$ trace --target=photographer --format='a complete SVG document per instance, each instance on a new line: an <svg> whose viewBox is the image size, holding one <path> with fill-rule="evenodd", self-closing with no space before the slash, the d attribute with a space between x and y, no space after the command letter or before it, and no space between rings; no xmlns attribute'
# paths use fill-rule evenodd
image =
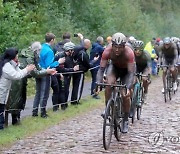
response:
<svg viewBox="0 0 180 154"><path fill-rule="evenodd" d="M80 40L80 45L76 46L74 49L74 54L73 59L75 63L75 65L79 65L79 71L83 71L82 72L73 74L73 86L71 100L73 105L78 104L82 94L84 82L84 73L88 71L89 68L93 66L93 65L99 58L99 56L94 58L91 62L87 53L87 51L90 47L91 45L91 41L88 39L84 39L83 41L83 35L79 33L76 35L73 36L78 36L78 37Z"/></svg>

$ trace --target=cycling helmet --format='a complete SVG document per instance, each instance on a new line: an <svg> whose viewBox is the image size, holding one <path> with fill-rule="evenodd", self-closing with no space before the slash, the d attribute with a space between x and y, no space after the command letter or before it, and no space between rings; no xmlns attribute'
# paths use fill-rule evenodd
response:
<svg viewBox="0 0 180 154"><path fill-rule="evenodd" d="M130 36L129 39L128 37L129 43L133 44L136 40L133 36Z"/></svg>
<svg viewBox="0 0 180 154"><path fill-rule="evenodd" d="M175 37L171 37L171 42L176 43L179 41L179 38Z"/></svg>
<svg viewBox="0 0 180 154"><path fill-rule="evenodd" d="M140 40L136 40L133 44L133 47L136 48L143 48L144 42Z"/></svg>
<svg viewBox="0 0 180 154"><path fill-rule="evenodd" d="M65 51L72 50L74 49L75 45L75 44L71 42L66 42L68 43L65 43L63 48Z"/></svg>
<svg viewBox="0 0 180 154"><path fill-rule="evenodd" d="M170 37L166 37L163 39L163 43L166 44L170 44L171 42L171 41Z"/></svg>
<svg viewBox="0 0 180 154"><path fill-rule="evenodd" d="M112 37L112 43L118 45L124 45L126 42L126 36L123 34L119 32L117 33L115 33Z"/></svg>

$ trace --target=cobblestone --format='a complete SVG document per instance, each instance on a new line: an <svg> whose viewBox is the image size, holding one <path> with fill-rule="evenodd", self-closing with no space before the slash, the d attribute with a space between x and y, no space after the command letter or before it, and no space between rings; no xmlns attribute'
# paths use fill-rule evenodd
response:
<svg viewBox="0 0 180 154"><path fill-rule="evenodd" d="M161 85L162 80L158 78L154 80L150 86L149 91L146 103L143 107L142 115L140 120L135 120L134 124L130 124L129 131L127 134L123 134L120 142L117 142L113 136L109 150L105 151L102 144L102 123L103 121L100 115L104 108L97 109L59 124L50 128L43 132L34 136L21 140L16 143L9 149L5 149L4 151L0 151L0 153L7 154L9 153L14 154L48 154L59 154L57 153L66 154L101 154L103 153L108 154L131 153L135 153L139 154L143 153L152 153L150 154L159 153L167 154L171 153L176 154L180 153L180 131L179 127L180 123L180 90L173 96L172 100L165 103L163 97L161 93L162 83Z"/></svg>

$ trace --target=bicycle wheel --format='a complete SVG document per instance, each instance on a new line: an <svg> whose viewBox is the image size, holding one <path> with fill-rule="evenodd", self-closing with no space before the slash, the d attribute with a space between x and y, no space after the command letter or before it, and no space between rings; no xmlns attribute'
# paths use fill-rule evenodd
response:
<svg viewBox="0 0 180 154"><path fill-rule="evenodd" d="M131 116L132 120L132 123L134 123L136 109L136 105L138 104L137 100L138 102L138 88L135 84L134 92L133 93L131 106L130 111Z"/></svg>
<svg viewBox="0 0 180 154"><path fill-rule="evenodd" d="M107 150L109 148L112 136L112 134L114 126L114 103L113 99L110 99L107 104L105 111L103 126L103 145L105 150Z"/></svg>
<svg viewBox="0 0 180 154"><path fill-rule="evenodd" d="M118 142L119 140L120 142L121 134L121 130L122 116L122 100L120 96L117 96L116 99L115 108L115 112L114 116L115 114L114 119L114 135Z"/></svg>
<svg viewBox="0 0 180 154"><path fill-rule="evenodd" d="M171 100L172 96L171 97L172 87L173 89L172 84L172 79L169 75L167 78L167 86L169 99Z"/></svg>
<svg viewBox="0 0 180 154"><path fill-rule="evenodd" d="M142 105L137 105L137 119L140 120L141 113L142 111L142 107L144 103L144 89L141 87L138 93L139 94L138 99L138 103L140 100L141 104Z"/></svg>
<svg viewBox="0 0 180 154"><path fill-rule="evenodd" d="M166 86L164 86L164 100L166 104L168 97L168 80L167 75L165 81L166 79Z"/></svg>

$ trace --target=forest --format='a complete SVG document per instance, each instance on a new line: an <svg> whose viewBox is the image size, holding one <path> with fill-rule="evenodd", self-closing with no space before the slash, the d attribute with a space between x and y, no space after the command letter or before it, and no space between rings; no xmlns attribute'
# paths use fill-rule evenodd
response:
<svg viewBox="0 0 180 154"><path fill-rule="evenodd" d="M121 32L129 36L131 35L146 42L153 37L158 37L162 38L168 36L173 36L180 37L180 12L179 8L180 4L180 0L16 0L18 1L10 0L0 0L0 52L2 53L5 48L14 46L21 49L27 47L34 41L44 41L44 36L46 32L52 32L56 35L57 41L61 39L63 32L69 32L72 34L80 32L86 37L94 41L96 37L100 35L106 38L108 36L116 32Z"/></svg>

